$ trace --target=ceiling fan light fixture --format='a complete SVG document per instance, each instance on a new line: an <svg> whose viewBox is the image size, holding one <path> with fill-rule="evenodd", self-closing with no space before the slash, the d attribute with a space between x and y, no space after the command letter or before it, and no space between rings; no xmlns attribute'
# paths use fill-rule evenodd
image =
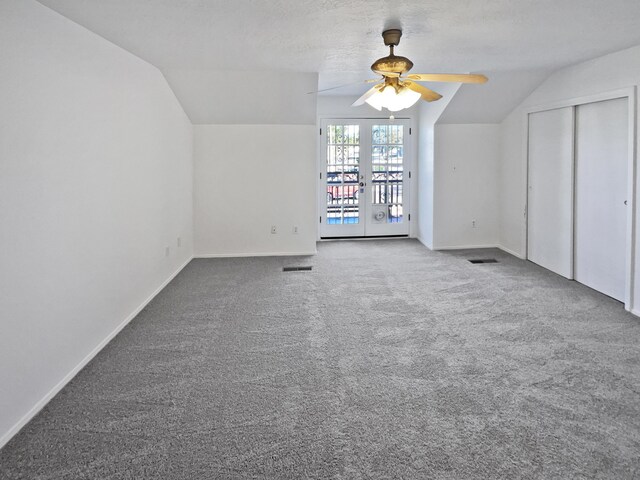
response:
<svg viewBox="0 0 640 480"><path fill-rule="evenodd" d="M368 104L374 108L379 111L381 111L384 103L384 97L382 91L378 91L365 100L367 104ZM386 89L390 87L385 87L386 88L382 90L384 91Z"/></svg>
<svg viewBox="0 0 640 480"><path fill-rule="evenodd" d="M421 95L402 85L398 90L391 85L387 85L383 90L376 93L367 99L366 102L371 106L379 111L383 108L387 108L388 110L393 112L405 109L411 107L420 99Z"/></svg>
<svg viewBox="0 0 640 480"><path fill-rule="evenodd" d="M409 108L415 104L421 98L421 94L412 90L407 87L403 87L397 95L398 101L402 105L401 109Z"/></svg>

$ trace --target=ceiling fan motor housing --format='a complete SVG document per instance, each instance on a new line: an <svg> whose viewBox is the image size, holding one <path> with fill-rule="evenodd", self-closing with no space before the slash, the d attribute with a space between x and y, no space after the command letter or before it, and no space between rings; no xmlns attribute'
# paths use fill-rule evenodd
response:
<svg viewBox="0 0 640 480"><path fill-rule="evenodd" d="M402 74L407 72L413 67L413 63L408 58L391 54L391 55L378 59L372 64L371 69L377 73L381 72Z"/></svg>
<svg viewBox="0 0 640 480"><path fill-rule="evenodd" d="M382 34L385 45L390 47L390 55L379 59L374 62L371 67L372 70L377 73L381 72L402 74L407 72L413 67L413 63L406 57L394 55L394 47L398 45L403 32L398 29L391 29L389 30L385 30Z"/></svg>

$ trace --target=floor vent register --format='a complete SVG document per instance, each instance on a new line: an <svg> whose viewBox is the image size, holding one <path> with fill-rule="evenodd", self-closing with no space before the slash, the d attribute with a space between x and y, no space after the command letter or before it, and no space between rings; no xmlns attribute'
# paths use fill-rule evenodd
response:
<svg viewBox="0 0 640 480"><path fill-rule="evenodd" d="M310 271L312 270L312 266L291 266L287 267L283 267L283 272L293 272L306 271Z"/></svg>

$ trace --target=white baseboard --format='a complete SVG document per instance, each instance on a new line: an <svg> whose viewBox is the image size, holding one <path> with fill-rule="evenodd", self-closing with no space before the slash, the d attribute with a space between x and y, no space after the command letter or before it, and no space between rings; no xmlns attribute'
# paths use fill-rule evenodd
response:
<svg viewBox="0 0 640 480"><path fill-rule="evenodd" d="M173 280L194 257L191 257L182 265L166 280L139 306L85 357L56 385L40 400L15 424L5 433L0 438L0 449L10 441L32 418L36 416L43 407L77 375L114 337L134 318L138 315L139 312Z"/></svg>
<svg viewBox="0 0 640 480"><path fill-rule="evenodd" d="M302 252L273 252L251 253L232 253L210 254L197 254L192 258L229 258L252 257L277 256L311 256L317 254L317 250L312 251Z"/></svg>
<svg viewBox="0 0 640 480"><path fill-rule="evenodd" d="M512 250L500 245L497 245L497 248L509 254L518 258L526 260L526 256L522 255L519 254Z"/></svg>
<svg viewBox="0 0 640 480"><path fill-rule="evenodd" d="M473 249L481 249L496 248L500 247L496 244L488 244L486 245L471 245L449 246L434 246L433 250L452 250Z"/></svg>

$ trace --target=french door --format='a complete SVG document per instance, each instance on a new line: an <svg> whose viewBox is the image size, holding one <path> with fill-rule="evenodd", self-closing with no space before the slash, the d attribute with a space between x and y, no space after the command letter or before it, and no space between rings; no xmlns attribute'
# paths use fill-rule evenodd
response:
<svg viewBox="0 0 640 480"><path fill-rule="evenodd" d="M409 161L410 142L409 137L409 120L362 119L342 120L324 120L321 125L322 145L320 182L320 234L321 238L409 235L408 197Z"/></svg>

